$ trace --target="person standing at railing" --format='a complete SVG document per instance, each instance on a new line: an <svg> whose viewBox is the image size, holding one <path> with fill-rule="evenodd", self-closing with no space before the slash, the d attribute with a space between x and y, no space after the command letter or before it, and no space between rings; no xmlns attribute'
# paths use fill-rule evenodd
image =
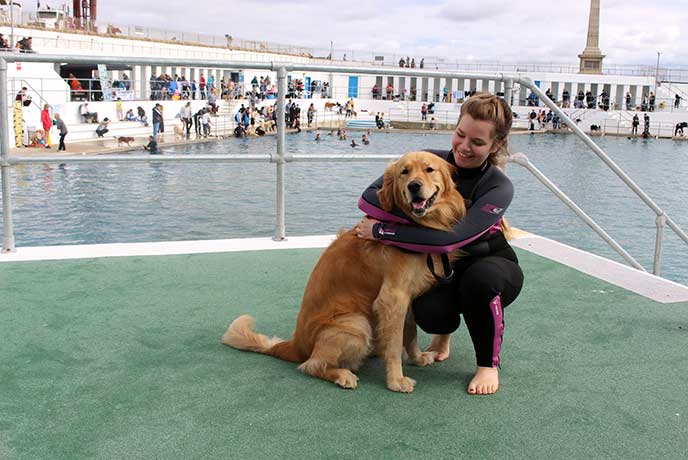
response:
<svg viewBox="0 0 688 460"><path fill-rule="evenodd" d="M637 136L638 132L639 120L639 118L637 114L634 114L632 121L632 129L631 134L635 136Z"/></svg>
<svg viewBox="0 0 688 460"><path fill-rule="evenodd" d="M64 140L68 132L67 126L61 118L59 113L54 113L54 117L56 121L56 127L59 133L59 144L58 151L66 151L66 148Z"/></svg>
<svg viewBox="0 0 688 460"><path fill-rule="evenodd" d="M442 277L430 269L440 283L413 301L412 306L415 321L420 328L433 335L428 351L434 352L436 361L446 360L450 354L450 334L457 330L463 318L473 343L476 361L476 372L466 387L470 395L494 394L498 389L500 357L505 327L504 311L520 294L524 280L517 256L504 235L509 231L503 217L513 198L514 186L502 170L508 157L507 142L513 119L512 111L504 99L485 93L478 93L464 103L452 138L450 150L429 150L456 168L454 179L467 207L467 215L446 232L416 225L399 209L384 210L378 193L385 179L381 177L364 191L359 201L359 208L367 214L354 228L358 237L421 253L447 254L460 248L465 252Z"/></svg>
<svg viewBox="0 0 688 460"><path fill-rule="evenodd" d="M423 121L427 121L427 118L428 108L426 103L423 103L421 107L421 120Z"/></svg>
<svg viewBox="0 0 688 460"><path fill-rule="evenodd" d="M190 138L190 133L192 121L192 115L191 102L187 102L181 109L179 115L183 125L183 129L185 132L187 140Z"/></svg>
<svg viewBox="0 0 688 460"><path fill-rule="evenodd" d="M50 135L50 131L52 127L52 119L50 115L50 107L48 104L44 104L43 110L41 112L41 124L45 133L45 140L48 147L51 143Z"/></svg>
<svg viewBox="0 0 688 460"><path fill-rule="evenodd" d="M313 103L311 103L308 108L307 111L307 127L311 127L316 110Z"/></svg>
<svg viewBox="0 0 688 460"><path fill-rule="evenodd" d="M152 114L153 130L153 135L157 140L157 136L160 131L161 125L163 120L161 107L163 107L158 103L156 103L152 111L153 115Z"/></svg>
<svg viewBox="0 0 688 460"><path fill-rule="evenodd" d="M655 111L656 99L654 92L650 92L649 101L649 111L651 112Z"/></svg>
<svg viewBox="0 0 688 460"><path fill-rule="evenodd" d="M679 94L675 94L674 108L677 109L681 106L680 105L682 98Z"/></svg>
<svg viewBox="0 0 688 460"><path fill-rule="evenodd" d="M204 73L201 73L199 79L200 99L206 99L206 91L205 93L206 87L206 80L203 74Z"/></svg>
<svg viewBox="0 0 688 460"><path fill-rule="evenodd" d="M630 91L627 91L625 98L626 110L632 110L632 97Z"/></svg>

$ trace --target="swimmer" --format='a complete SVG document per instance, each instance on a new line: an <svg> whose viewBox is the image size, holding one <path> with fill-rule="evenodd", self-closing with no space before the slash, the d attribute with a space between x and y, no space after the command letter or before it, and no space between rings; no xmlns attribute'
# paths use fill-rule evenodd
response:
<svg viewBox="0 0 688 460"><path fill-rule="evenodd" d="M369 145L370 142L368 136L365 134L363 134L362 137L362 143L365 145Z"/></svg>
<svg viewBox="0 0 688 460"><path fill-rule="evenodd" d="M350 145L352 146L350 147L357 147L358 145L357 143L356 145L355 139L352 139L352 141Z"/></svg>
<svg viewBox="0 0 688 460"><path fill-rule="evenodd" d="M316 133L316 135L314 141L319 141L321 140L321 136L320 133Z"/></svg>

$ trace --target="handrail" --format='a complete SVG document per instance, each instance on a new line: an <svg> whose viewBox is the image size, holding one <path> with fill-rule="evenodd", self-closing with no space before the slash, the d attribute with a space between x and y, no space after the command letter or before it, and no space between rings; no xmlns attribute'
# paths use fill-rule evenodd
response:
<svg viewBox="0 0 688 460"><path fill-rule="evenodd" d="M380 69L365 67L283 63L238 62L218 60L194 60L180 61L172 59L134 57L128 58L118 57L66 56L32 54L24 56L9 56L0 59L0 97L0 137L0 166L2 170L2 182L4 221L3 252L14 250L14 241L9 183L9 168L16 163L16 158L9 157L9 143L7 135L7 97L7 63L16 61L41 62L102 63L127 63L131 65L183 65L203 67L259 69L277 71L278 92L277 105L277 153L270 156L270 161L277 164L277 187L276 206L277 221L275 239L282 240L286 238L284 222L285 215L284 196L284 165L300 156L285 153L285 108L286 76L288 71L314 71L335 73L378 74ZM498 74L470 74L459 72L430 71L421 69L386 69L385 73L390 75L493 80L505 83L505 97L510 100L514 83L527 87L566 124L646 205L656 213L657 236L656 240L654 273L660 275L661 247L664 225L668 225L684 242L688 243L688 235L582 130L529 78L518 75ZM111 161L112 157L106 155L93 157L87 161ZM344 158L379 158L371 155L349 155ZM309 155L314 160L329 157ZM34 162L24 157L19 161ZM168 161L176 161L176 158L170 157ZM186 156L185 161L194 161Z"/></svg>
<svg viewBox="0 0 688 460"><path fill-rule="evenodd" d="M49 103L45 100L40 92L39 92L31 85L25 80L21 78L22 86L25 86L32 91L37 94L41 103L39 105L32 97L32 104L36 105L40 111L41 110L42 110L44 105Z"/></svg>
<svg viewBox="0 0 688 460"><path fill-rule="evenodd" d="M509 156L508 161L524 167L530 172L554 194L558 198L572 210L582 220L606 242L633 267L642 271L646 271L644 267L638 262L626 251L605 231L572 200L551 181L537 168L532 164L524 153L518 152Z"/></svg>

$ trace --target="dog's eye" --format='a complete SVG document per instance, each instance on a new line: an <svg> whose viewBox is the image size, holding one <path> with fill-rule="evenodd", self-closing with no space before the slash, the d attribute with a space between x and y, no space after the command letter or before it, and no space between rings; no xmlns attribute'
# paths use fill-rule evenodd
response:
<svg viewBox="0 0 688 460"><path fill-rule="evenodd" d="M427 167L426 170L427 173L430 173L434 171L435 170L431 167Z"/></svg>
<svg viewBox="0 0 688 460"><path fill-rule="evenodd" d="M404 170L403 168L400 174L403 175L407 175L408 173L408 169L404 168Z"/></svg>

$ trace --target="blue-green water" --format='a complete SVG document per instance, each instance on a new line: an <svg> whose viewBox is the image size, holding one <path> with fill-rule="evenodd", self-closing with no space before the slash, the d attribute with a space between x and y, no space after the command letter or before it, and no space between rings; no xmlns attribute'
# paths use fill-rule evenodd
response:
<svg viewBox="0 0 688 460"><path fill-rule="evenodd" d="M77 164L62 166L18 166L13 173L14 220L17 246L208 239L273 235L275 223L275 166L268 163L226 164ZM655 236L655 215L574 135L518 135L510 137L511 151L521 151L641 263L651 271ZM356 204L362 190L382 173L386 163L304 163L287 164L287 235L306 235L331 233L354 224L361 215ZM604 149L684 230L688 230L688 216L685 211L688 200L688 142L635 140L608 137L597 139ZM620 261L620 257L521 166L510 164L507 172L516 186L516 197L506 216L514 226ZM450 135L394 134L373 133L370 145L354 149L358 152L401 154L414 149L450 147ZM164 148L163 153L262 153L275 151L275 137L248 139L229 139L213 143ZM667 228L663 248L662 276L688 284L688 246ZM354 151L347 143L325 135L320 143L313 142L312 132L286 137L289 152L350 153Z"/></svg>

